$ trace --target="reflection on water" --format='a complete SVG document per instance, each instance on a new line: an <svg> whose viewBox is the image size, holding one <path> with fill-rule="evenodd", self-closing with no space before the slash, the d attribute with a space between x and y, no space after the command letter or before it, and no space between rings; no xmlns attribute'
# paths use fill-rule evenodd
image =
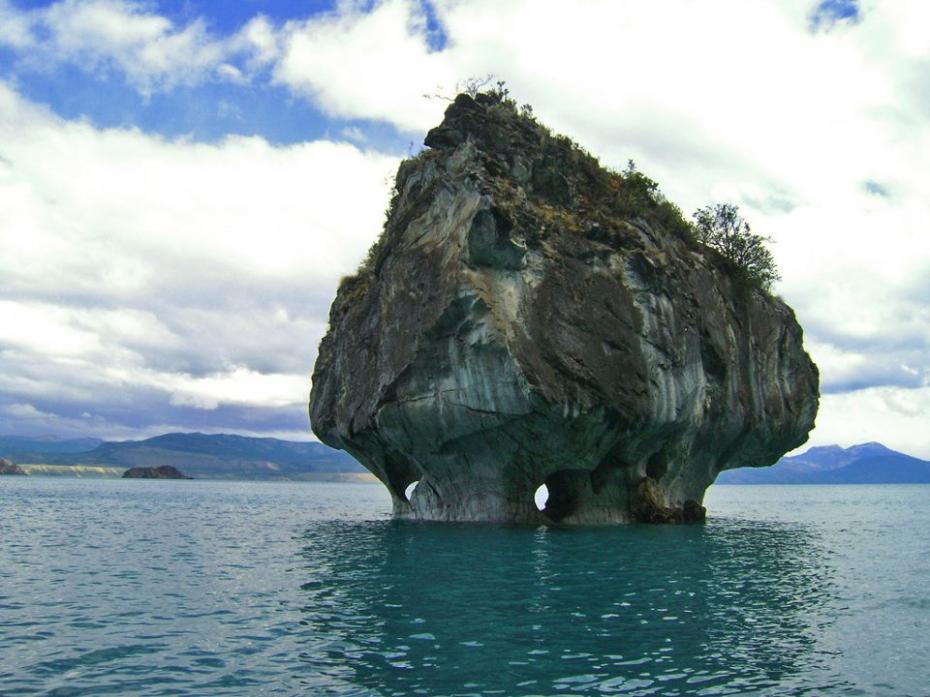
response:
<svg viewBox="0 0 930 697"><path fill-rule="evenodd" d="M301 657L306 663L305 687L356 694L359 688L383 695L588 694L801 694L815 673L819 689L842 688L842 680L830 674L830 650L821 639L830 622L831 572L816 538L800 524L716 522L704 526L650 527L574 530L529 529L471 525L430 525L400 522L356 523L319 522L304 532L301 551L302 607Z"/></svg>

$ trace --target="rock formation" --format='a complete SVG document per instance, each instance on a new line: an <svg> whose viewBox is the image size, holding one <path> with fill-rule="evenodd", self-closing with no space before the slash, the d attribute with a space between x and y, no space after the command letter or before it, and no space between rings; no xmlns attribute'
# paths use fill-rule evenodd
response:
<svg viewBox="0 0 930 697"><path fill-rule="evenodd" d="M172 466L160 466L158 467L134 467L125 471L122 476L124 478L140 478L163 479L191 479Z"/></svg>
<svg viewBox="0 0 930 697"><path fill-rule="evenodd" d="M702 520L704 491L723 468L772 465L781 455L805 442L818 408L818 372L802 346L802 332L789 306L760 289L740 284L726 259L696 241L677 209L658 195L653 182L633 171L612 173L565 137L553 135L499 93L459 97L447 109L443 123L426 135L427 150L400 165L385 229L359 272L341 282L314 370L310 404L312 429L325 444L348 451L388 486L397 517L434 520L585 523ZM541 513L534 504L534 492L545 482L550 498Z"/></svg>
<svg viewBox="0 0 930 697"><path fill-rule="evenodd" d="M27 472L22 467L5 458L0 458L0 475L27 475Z"/></svg>

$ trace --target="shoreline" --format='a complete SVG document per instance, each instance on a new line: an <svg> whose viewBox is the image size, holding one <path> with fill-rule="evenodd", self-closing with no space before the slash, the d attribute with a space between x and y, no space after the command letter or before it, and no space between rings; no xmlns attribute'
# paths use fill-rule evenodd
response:
<svg viewBox="0 0 930 697"><path fill-rule="evenodd" d="M379 482L374 476L366 472L311 472L288 477L242 477L222 475L194 475L191 480L212 481L287 482L318 482L359 483L370 484ZM42 463L17 463L29 476L47 478L120 479L128 468L109 466L77 465L57 465Z"/></svg>

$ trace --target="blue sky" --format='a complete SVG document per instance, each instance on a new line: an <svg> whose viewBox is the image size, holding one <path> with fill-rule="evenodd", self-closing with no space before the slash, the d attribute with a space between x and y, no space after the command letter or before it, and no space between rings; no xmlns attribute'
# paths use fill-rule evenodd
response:
<svg viewBox="0 0 930 697"><path fill-rule="evenodd" d="M925 425L930 409L930 249L925 241L930 195L925 179L930 152L927 3L902 0L663 3L535 0L399 0L312 2L272 1L0 0L0 392L0 432L132 438L173 430L231 431L309 439L304 406L315 352L339 277L353 270L379 232L392 177L401 158L419 149L426 130L440 120L445 102L423 94L453 95L462 79L494 73L543 120L620 169L632 157L686 212L716 200L737 203L756 230L770 235L783 278L776 290L795 308L822 374L824 398L813 442L850 444L871 439L930 457Z"/></svg>
<svg viewBox="0 0 930 697"><path fill-rule="evenodd" d="M191 85L178 85L170 89L156 89L140 98L139 89L120 77L119 68L112 60L89 70L81 61L63 62L50 71L46 62L35 64L12 47L0 47L0 69L16 78L20 94L33 101L50 105L57 114L70 119L84 118L101 128L135 127L170 138L187 137L203 141L216 141L230 134L259 135L274 143L283 144L335 137L348 128L364 129L368 140L382 149L404 154L413 135L384 122L336 118L322 113L312 100L295 98L285 86L270 84L268 70L258 70L255 79L239 83L208 78ZM256 0L217 3L187 1L183 2L153 3L115 3L126 15L156 14L171 22L175 30L202 23L205 34L215 41L234 35L259 15L279 28L291 21L302 21L338 13L337 2L291 2ZM427 39L432 46L441 46L441 35L430 5L422 4L421 8L428 26ZM41 10L62 3L50 2L13 2L8 5L24 12ZM39 37L46 29L40 25L35 31ZM371 9L371 3L360 5Z"/></svg>

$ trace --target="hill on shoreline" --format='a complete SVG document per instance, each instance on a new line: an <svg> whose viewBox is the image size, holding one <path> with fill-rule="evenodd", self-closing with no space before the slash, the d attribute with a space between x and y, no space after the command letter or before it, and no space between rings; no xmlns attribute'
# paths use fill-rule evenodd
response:
<svg viewBox="0 0 930 697"><path fill-rule="evenodd" d="M815 447L799 455L783 458L772 467L760 468L743 468L725 471L718 476L715 484L791 484L795 485L812 484L907 484L930 483L930 462L895 451L879 443L869 442L845 448L836 445Z"/></svg>
<svg viewBox="0 0 930 697"><path fill-rule="evenodd" d="M0 436L0 454L22 464L32 463L53 466L59 475L65 467L100 468L119 468L173 466L198 479L340 479L339 475L363 473L364 469L349 455L316 442L298 442L269 438L255 438L230 434L171 433L137 441L101 441L93 439L64 440L60 441Z"/></svg>
<svg viewBox="0 0 930 697"><path fill-rule="evenodd" d="M170 465L197 479L294 480L367 480L367 471L348 454L316 442L300 442L225 434L169 433L148 439L133 441L104 441L92 438L70 439L31 438L17 436L0 436L0 457L7 457L30 473L50 476L118 476L128 468ZM801 454L784 458L771 467L728 470L718 476L715 484L853 484L930 483L930 462L895 451L879 443L871 442L843 448L837 445L814 447Z"/></svg>

